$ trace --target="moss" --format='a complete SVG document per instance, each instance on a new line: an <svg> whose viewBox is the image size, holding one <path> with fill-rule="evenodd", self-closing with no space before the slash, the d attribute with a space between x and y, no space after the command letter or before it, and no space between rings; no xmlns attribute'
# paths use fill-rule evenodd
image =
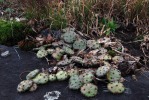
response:
<svg viewBox="0 0 149 100"><path fill-rule="evenodd" d="M0 44L9 45L14 45L15 44L19 41L25 37L25 33L23 31L26 27L27 26L23 23L14 21L8 21L0 20Z"/></svg>

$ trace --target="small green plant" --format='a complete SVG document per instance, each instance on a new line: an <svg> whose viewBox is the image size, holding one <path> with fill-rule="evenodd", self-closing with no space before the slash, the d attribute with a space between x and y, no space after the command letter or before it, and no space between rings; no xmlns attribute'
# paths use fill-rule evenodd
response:
<svg viewBox="0 0 149 100"><path fill-rule="evenodd" d="M105 25L105 29L104 27L105 33L106 35L110 35L111 32L115 32L115 30L119 27L117 23L116 25L116 23L112 18L111 20L109 19L102 18L100 23L102 24L100 25Z"/></svg>
<svg viewBox="0 0 149 100"><path fill-rule="evenodd" d="M3 44L10 45L14 44L18 41L24 38L25 37L25 33L24 35L23 31L25 29L26 25L20 22L12 21L10 21L0 20L0 44Z"/></svg>

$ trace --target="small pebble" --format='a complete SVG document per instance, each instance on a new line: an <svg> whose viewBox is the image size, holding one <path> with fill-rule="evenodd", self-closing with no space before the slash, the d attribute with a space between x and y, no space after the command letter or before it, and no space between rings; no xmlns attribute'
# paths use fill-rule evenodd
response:
<svg viewBox="0 0 149 100"><path fill-rule="evenodd" d="M10 55L10 52L8 51L4 51L6 52L2 52L1 55L2 57L6 57Z"/></svg>

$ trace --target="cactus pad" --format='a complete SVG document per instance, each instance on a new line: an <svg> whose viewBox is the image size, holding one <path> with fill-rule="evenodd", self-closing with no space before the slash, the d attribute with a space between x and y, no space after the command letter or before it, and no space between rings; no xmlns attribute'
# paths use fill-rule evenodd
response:
<svg viewBox="0 0 149 100"><path fill-rule="evenodd" d="M88 97L92 97L96 96L98 91L98 87L95 85L91 83L86 83L88 84L84 84L81 88L81 92L84 96Z"/></svg>
<svg viewBox="0 0 149 100"><path fill-rule="evenodd" d="M93 73L89 72L90 73L85 73L80 75L80 77L83 83L88 83L93 81L94 77Z"/></svg>
<svg viewBox="0 0 149 100"><path fill-rule="evenodd" d="M46 57L48 54L48 52L46 50L42 49L37 52L37 57L40 58Z"/></svg>
<svg viewBox="0 0 149 100"><path fill-rule="evenodd" d="M115 68L111 68L107 74L107 79L112 82L117 81L119 81L121 77L121 72L119 70Z"/></svg>
<svg viewBox="0 0 149 100"><path fill-rule="evenodd" d="M80 40L76 40L73 44L73 48L77 50L82 50L86 49L86 40L78 39Z"/></svg>
<svg viewBox="0 0 149 100"><path fill-rule="evenodd" d="M63 40L67 43L73 43L76 39L76 33L72 31L70 31L66 32L66 33L62 35Z"/></svg>
<svg viewBox="0 0 149 100"><path fill-rule="evenodd" d="M56 75L54 74L50 74L49 77L49 81L55 81L56 79Z"/></svg>
<svg viewBox="0 0 149 100"><path fill-rule="evenodd" d="M33 83L33 84L29 90L29 91L33 92L33 91L37 90L38 87L36 83Z"/></svg>
<svg viewBox="0 0 149 100"><path fill-rule="evenodd" d="M63 46L63 49L65 53L69 55L73 55L74 53L74 51L70 48L66 46Z"/></svg>
<svg viewBox="0 0 149 100"><path fill-rule="evenodd" d="M33 80L34 83L39 84L44 84L48 82L48 74L44 73L39 73Z"/></svg>
<svg viewBox="0 0 149 100"><path fill-rule="evenodd" d="M70 77L74 75L78 75L79 74L79 70L77 69L70 69L66 72L68 72L68 74Z"/></svg>
<svg viewBox="0 0 149 100"><path fill-rule="evenodd" d="M61 71L63 70L59 71L58 71L56 75L57 79L57 80L62 81L67 79L68 77L68 75L66 71Z"/></svg>
<svg viewBox="0 0 149 100"><path fill-rule="evenodd" d="M74 75L70 77L69 82L69 88L74 90L78 89L83 85L81 81L81 80L78 75Z"/></svg>
<svg viewBox="0 0 149 100"><path fill-rule="evenodd" d="M34 69L36 70L31 71L26 77L27 80L34 78L39 72L39 69Z"/></svg>
<svg viewBox="0 0 149 100"><path fill-rule="evenodd" d="M113 83L109 83L107 86L108 90L112 93L116 94L123 93L125 90L125 88L123 84L118 82L111 82Z"/></svg>
<svg viewBox="0 0 149 100"><path fill-rule="evenodd" d="M20 83L17 88L17 91L20 92L24 92L28 90L29 90L29 88L33 85L33 81L29 80L25 80L21 82Z"/></svg>
<svg viewBox="0 0 149 100"><path fill-rule="evenodd" d="M99 77L101 77L107 74L107 73L110 69L110 67L108 66L103 66L99 67L96 71L96 75Z"/></svg>

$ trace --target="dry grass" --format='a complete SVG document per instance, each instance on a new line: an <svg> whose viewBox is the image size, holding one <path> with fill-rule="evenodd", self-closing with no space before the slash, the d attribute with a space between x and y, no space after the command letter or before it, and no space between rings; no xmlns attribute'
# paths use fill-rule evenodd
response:
<svg viewBox="0 0 149 100"><path fill-rule="evenodd" d="M21 0L21 2L25 9L26 13L30 14L30 17L33 18L46 19L50 19L51 23L54 24L58 24L54 26L57 27L63 26L62 25L62 23L66 25L70 25L70 24L80 30L88 33L92 32L94 29L96 32L100 32L102 30L103 26L100 22L99 20L102 18L108 19L109 20L113 19L116 21L124 23L126 25L129 23L133 23L136 25L137 25L141 26L142 24L146 26L144 27L148 27L145 25L149 25L149 24L145 21L149 19L149 0L66 0L63 2L60 1L62 0ZM144 23L145 23L147 24L143 24Z"/></svg>

